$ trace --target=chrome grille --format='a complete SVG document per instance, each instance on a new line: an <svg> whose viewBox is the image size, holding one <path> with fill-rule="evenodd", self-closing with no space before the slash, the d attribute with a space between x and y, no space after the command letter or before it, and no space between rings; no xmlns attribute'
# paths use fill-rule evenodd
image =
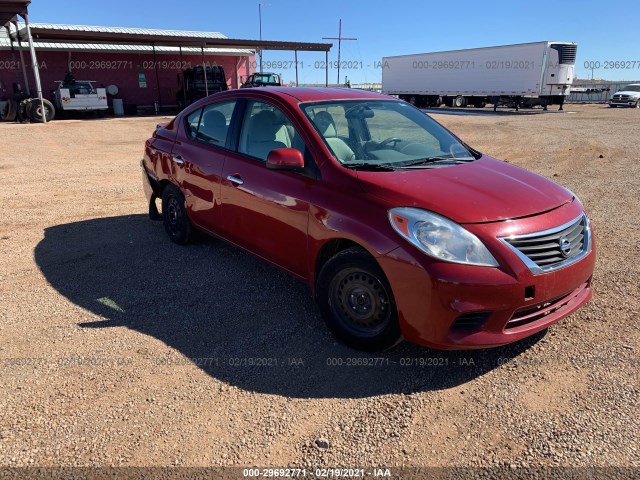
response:
<svg viewBox="0 0 640 480"><path fill-rule="evenodd" d="M617 94L613 96L614 101L615 100L620 100L625 101L629 100L629 95L628 95Z"/></svg>
<svg viewBox="0 0 640 480"><path fill-rule="evenodd" d="M555 228L530 234L505 237L500 239L515 252L534 274L542 273L564 267L582 258L590 250L590 232L588 220L584 214L573 221Z"/></svg>

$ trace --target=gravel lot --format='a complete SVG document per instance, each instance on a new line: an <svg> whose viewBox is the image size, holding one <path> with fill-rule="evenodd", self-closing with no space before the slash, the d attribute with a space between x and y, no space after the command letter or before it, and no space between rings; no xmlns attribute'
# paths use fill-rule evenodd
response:
<svg viewBox="0 0 640 480"><path fill-rule="evenodd" d="M568 105L565 113L471 116L433 115L479 150L545 175L573 190L586 206L595 227L599 255L592 303L543 334L508 347L474 352L442 352L405 344L390 352L369 357L339 345L328 334L304 285L253 257L222 242L205 238L185 248L171 244L160 223L147 220L139 167L143 144L159 118L135 118L56 121L49 125L1 124L0 197L3 212L0 240L0 466L195 466L493 467L513 469L551 467L633 467L619 475L638 475L639 390L640 226L640 111ZM374 366L357 366L361 359L375 357Z"/></svg>

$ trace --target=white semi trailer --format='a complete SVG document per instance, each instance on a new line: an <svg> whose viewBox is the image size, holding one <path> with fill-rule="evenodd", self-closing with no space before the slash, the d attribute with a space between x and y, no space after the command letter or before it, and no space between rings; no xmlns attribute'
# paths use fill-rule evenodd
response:
<svg viewBox="0 0 640 480"><path fill-rule="evenodd" d="M559 104L561 109L573 81L577 44L573 42L562 42L544 41L530 43L418 54L384 57L382 61L382 91L387 94L394 95L419 107L438 107L442 104L457 107L475 106L483 107L488 103L492 103L495 109L498 105L529 106L542 105L546 111L547 105Z"/></svg>

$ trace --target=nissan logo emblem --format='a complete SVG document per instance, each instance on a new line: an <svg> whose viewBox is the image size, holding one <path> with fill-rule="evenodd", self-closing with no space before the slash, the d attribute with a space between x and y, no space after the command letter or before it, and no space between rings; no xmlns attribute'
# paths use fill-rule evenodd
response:
<svg viewBox="0 0 640 480"><path fill-rule="evenodd" d="M565 236L564 236L560 238L559 243L560 249L564 257L568 257L571 253L572 248L570 240Z"/></svg>

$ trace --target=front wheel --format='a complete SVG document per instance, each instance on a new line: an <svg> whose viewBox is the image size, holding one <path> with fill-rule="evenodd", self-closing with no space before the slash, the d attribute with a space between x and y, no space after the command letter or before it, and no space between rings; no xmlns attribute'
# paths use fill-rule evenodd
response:
<svg viewBox="0 0 640 480"><path fill-rule="evenodd" d="M395 302L390 286L382 270L374 259L365 251L359 248L350 248L335 255L323 266L319 274L317 284L317 299L321 313L330 331L342 342L355 349L366 351L376 351L388 349L399 343L402 339Z"/></svg>
<svg viewBox="0 0 640 480"><path fill-rule="evenodd" d="M162 214L165 230L172 241L178 244L183 245L188 243L190 239L192 230L190 221L187 215L184 196L178 187L172 184L165 186L162 196Z"/></svg>

